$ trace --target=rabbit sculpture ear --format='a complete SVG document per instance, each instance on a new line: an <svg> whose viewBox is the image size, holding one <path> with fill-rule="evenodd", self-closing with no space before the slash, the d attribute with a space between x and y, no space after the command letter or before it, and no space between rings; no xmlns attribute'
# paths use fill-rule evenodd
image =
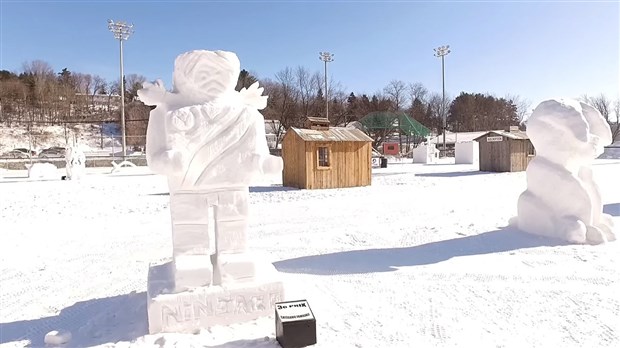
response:
<svg viewBox="0 0 620 348"><path fill-rule="evenodd" d="M583 114L589 126L589 133L598 137L599 139L599 145L601 149L605 146L612 144L612 135L611 130L609 125L599 111L590 105L582 102L581 105Z"/></svg>

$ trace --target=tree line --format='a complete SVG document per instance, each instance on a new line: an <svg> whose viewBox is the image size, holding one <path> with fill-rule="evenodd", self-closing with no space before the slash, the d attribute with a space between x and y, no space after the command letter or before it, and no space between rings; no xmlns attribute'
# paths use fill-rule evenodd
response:
<svg viewBox="0 0 620 348"><path fill-rule="evenodd" d="M99 75L68 71L66 67L56 73L49 63L39 60L23 63L21 72L17 73L4 70L0 71L0 122L10 127L15 124L36 125L62 125L67 126L83 123L91 123L120 122L120 80L108 81ZM124 77L128 144L133 145L144 144L144 136L149 113L151 109L136 101L137 91L147 79L140 74L129 74Z"/></svg>
<svg viewBox="0 0 620 348"><path fill-rule="evenodd" d="M500 129L519 124L530 111L531 103L517 95L496 96L486 93L461 92L458 96L454 97L428 90L422 83L393 80L373 93L347 91L340 82L330 78L326 94L322 73L299 66L295 68L287 67L276 73L273 78L260 78L246 70L242 70L236 87L237 91L258 81L269 97L267 107L262 112L266 119L271 121L273 132L278 140L288 127L302 127L307 116L326 117L326 102L329 106L329 119L332 125L346 126L376 111L402 112L436 133L441 133L446 119L446 130L464 132ZM0 71L0 122L10 126L16 123L60 125L70 123L118 122L120 118L120 80L108 81L98 75L70 71L65 68L57 72L46 61L36 60L23 64L21 72ZM148 78L138 74L129 74L124 76L127 136L145 134L150 109L137 99L137 92ZM613 101L602 94L595 97L585 96L581 98L594 106L612 125L620 111L620 101ZM616 128L615 139L620 137Z"/></svg>

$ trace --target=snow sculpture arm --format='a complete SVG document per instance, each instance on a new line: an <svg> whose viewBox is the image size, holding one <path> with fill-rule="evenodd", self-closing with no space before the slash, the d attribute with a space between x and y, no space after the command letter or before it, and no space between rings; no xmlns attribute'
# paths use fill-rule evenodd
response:
<svg viewBox="0 0 620 348"><path fill-rule="evenodd" d="M261 96L264 89L263 87L258 88L259 84L260 83L256 82L248 88L241 88L240 94L243 102L251 108L255 109L257 110L252 110L256 115L255 128L256 126L257 139L255 159L255 164L261 174L266 175L273 175L281 173L283 169L283 163L282 158L269 154L269 147L267 142L264 122L264 118L258 110L264 109L267 105L268 96Z"/></svg>
<svg viewBox="0 0 620 348"><path fill-rule="evenodd" d="M281 157L270 155L268 145L266 139L266 133L264 127L264 118L258 110L264 109L267 105L268 96L262 96L264 88L259 86L259 82L255 82L248 88L243 88L238 92L242 103L249 107L256 117L255 126L255 130L257 135L256 152L254 156L254 166L258 169L260 174L267 175L273 175L281 173L283 169L283 163Z"/></svg>
<svg viewBox="0 0 620 348"><path fill-rule="evenodd" d="M171 94L165 90L163 81L158 80L153 83L145 82L142 89L138 90L138 95L141 101L147 105L156 106L156 109L151 112L147 129L147 137L146 156L149 167L155 172L161 174L171 174L178 173L182 168L182 157L180 152L171 149L168 145L168 138L166 130L166 112L167 105L171 100Z"/></svg>

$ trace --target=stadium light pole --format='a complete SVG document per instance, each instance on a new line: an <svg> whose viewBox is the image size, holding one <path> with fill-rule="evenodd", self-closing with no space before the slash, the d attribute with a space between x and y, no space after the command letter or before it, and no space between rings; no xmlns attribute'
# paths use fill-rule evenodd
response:
<svg viewBox="0 0 620 348"><path fill-rule="evenodd" d="M324 82L325 88L326 110L326 118L329 119L329 97L327 79L327 63L333 61L333 57L334 55L328 52L322 52L318 53L320 54L319 58L324 62Z"/></svg>
<svg viewBox="0 0 620 348"><path fill-rule="evenodd" d="M124 79L123 56L123 41L128 39L133 32L133 24L128 24L123 21L114 21L110 19L108 21L108 28L113 34L115 39L119 40L120 48L120 80L121 102L121 120L122 142L122 156L124 162L126 155L126 139L125 116L124 89Z"/></svg>
<svg viewBox="0 0 620 348"><path fill-rule="evenodd" d="M434 49L435 53L434 56L441 58L442 66L442 102L441 109L443 121L443 147L444 155L445 157L446 145L446 124L447 122L445 112L445 84L444 61L444 57L451 52L448 45L442 46Z"/></svg>

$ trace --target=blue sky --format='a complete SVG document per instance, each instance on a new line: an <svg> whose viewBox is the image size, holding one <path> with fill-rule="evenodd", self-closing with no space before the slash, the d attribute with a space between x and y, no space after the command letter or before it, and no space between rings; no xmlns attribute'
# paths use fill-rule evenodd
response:
<svg viewBox="0 0 620 348"><path fill-rule="evenodd" d="M319 50L333 52L335 61L329 65L330 75L348 91L370 94L381 89L392 79L421 83L434 92L441 92L441 60L433 56L433 48L449 43L452 51L446 58L446 92L455 97L460 91L488 93L497 95L518 94L535 104L548 97L605 94L614 99L620 95L620 6L618 1L599 2L489 1L448 2L400 1L138 1L55 1L1 0L0 69L20 71L23 62L38 59L48 61L57 72L65 67L73 71L98 74L110 80L118 78L118 45L107 28L107 19L124 20L134 23L135 33L124 45L126 74L139 73L151 80L161 78L170 86L174 58L182 52L194 49L222 49L236 52L244 68L263 78L271 78L283 68L301 66L323 73L323 64L318 57Z"/></svg>

